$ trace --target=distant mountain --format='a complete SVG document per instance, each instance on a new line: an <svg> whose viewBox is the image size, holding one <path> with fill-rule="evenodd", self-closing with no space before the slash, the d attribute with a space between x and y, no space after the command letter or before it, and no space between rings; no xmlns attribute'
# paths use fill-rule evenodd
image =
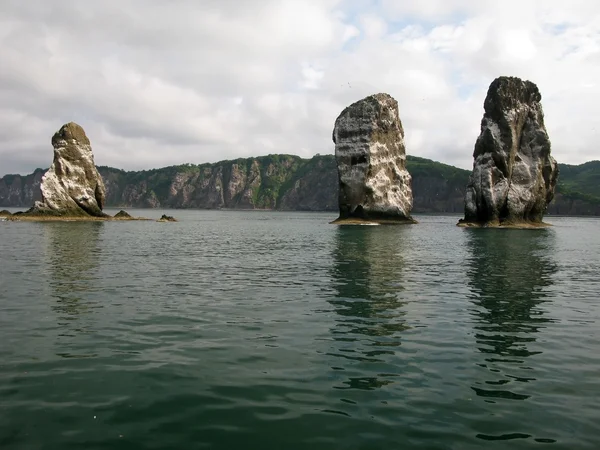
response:
<svg viewBox="0 0 600 450"><path fill-rule="evenodd" d="M317 155L308 160L292 155L270 155L196 165L189 164L142 171L126 171L104 166L97 167L105 181L108 207L191 208L273 209L282 210L337 211L338 180L334 155ZM413 178L414 213L462 213L465 188L468 181L469 171L427 159L407 156L407 167ZM593 161L577 166L560 164L560 174L556 197L549 209L549 214L580 215L600 215L600 161ZM39 186L44 170L38 169L28 176L7 175L0 179L0 207L29 207L40 197Z"/></svg>

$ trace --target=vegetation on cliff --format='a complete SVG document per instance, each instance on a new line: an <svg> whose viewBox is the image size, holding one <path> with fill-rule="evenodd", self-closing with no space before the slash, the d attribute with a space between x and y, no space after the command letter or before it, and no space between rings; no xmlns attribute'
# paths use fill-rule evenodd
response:
<svg viewBox="0 0 600 450"><path fill-rule="evenodd" d="M563 195L569 194L592 202L600 202L600 161L592 161L579 165L574 165L560 164L560 175L559 182L560 190Z"/></svg>
<svg viewBox="0 0 600 450"><path fill-rule="evenodd" d="M317 155L309 159L291 155L269 155L255 158L244 158L197 165L187 164L143 171L126 171L104 166L98 168L106 187L106 207L223 208L337 211L338 182L334 155ZM413 179L414 213L462 213L464 209L464 195L470 171L427 159L408 155L407 168ZM549 206L549 214L600 215L600 161L593 161L578 166L559 164L560 174L555 199ZM39 182L45 170L39 169L27 176L9 175L0 178L0 207L30 207L39 197Z"/></svg>
<svg viewBox="0 0 600 450"><path fill-rule="evenodd" d="M549 212L553 214L572 215L600 215L600 161L591 161L580 165L575 165L559 164L560 173L554 201L549 205Z"/></svg>

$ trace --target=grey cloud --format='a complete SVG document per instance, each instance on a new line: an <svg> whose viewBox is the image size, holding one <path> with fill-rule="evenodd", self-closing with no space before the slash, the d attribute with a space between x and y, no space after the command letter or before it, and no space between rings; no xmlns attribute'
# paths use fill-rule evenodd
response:
<svg viewBox="0 0 600 450"><path fill-rule="evenodd" d="M345 106L365 96L384 90L398 99L410 153L469 168L487 86L494 77L505 74L529 77L540 85L555 155L560 161L577 163L595 157L593 143L597 135L589 125L598 114L600 87L585 87L599 78L598 52L584 42L599 42L591 17L600 8L580 5L565 12L568 22L559 34L548 35L555 28L544 26L551 8L565 8L556 0L549 0L550 6L524 8L527 24L484 2L428 0L421 2L358 2L354 0L243 1L129 0L94 2L5 0L0 7L0 172L28 172L39 166L47 166L51 156L50 136L66 121L79 121L89 134L98 163L132 170L188 162L194 163L277 152L309 155L332 152L331 132L335 118ZM387 35L370 34L364 29L349 47L345 40L368 21L359 19L365 15L383 20L411 16L415 27L396 29L390 21ZM531 33L534 56L524 60L506 33L516 27ZM564 52L570 48L581 49L573 55Z"/></svg>

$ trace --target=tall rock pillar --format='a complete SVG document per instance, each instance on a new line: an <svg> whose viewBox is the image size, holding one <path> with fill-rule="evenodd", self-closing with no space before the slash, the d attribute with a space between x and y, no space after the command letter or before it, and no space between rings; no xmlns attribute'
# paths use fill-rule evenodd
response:
<svg viewBox="0 0 600 450"><path fill-rule="evenodd" d="M339 201L340 217L335 222L339 223L366 222L391 223L415 223L410 214L413 200L410 175L406 169L406 160L403 128L399 117L397 101L387 94L380 93L356 102L344 109L335 122L333 137L339 182Z"/></svg>

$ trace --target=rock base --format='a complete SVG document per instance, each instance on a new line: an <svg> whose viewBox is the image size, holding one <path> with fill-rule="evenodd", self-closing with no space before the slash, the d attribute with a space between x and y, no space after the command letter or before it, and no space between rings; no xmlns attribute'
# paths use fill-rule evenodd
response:
<svg viewBox="0 0 600 450"><path fill-rule="evenodd" d="M339 218L329 223L331 224L342 225L407 225L419 223L417 221L411 218L403 219L371 219L349 218Z"/></svg>
<svg viewBox="0 0 600 450"><path fill-rule="evenodd" d="M485 222L487 223L472 222L461 219L457 224L458 227L469 228L489 228L512 229L542 229L547 228L553 226L547 223L541 222L531 222L527 221L515 222L510 222L506 221L502 222Z"/></svg>

